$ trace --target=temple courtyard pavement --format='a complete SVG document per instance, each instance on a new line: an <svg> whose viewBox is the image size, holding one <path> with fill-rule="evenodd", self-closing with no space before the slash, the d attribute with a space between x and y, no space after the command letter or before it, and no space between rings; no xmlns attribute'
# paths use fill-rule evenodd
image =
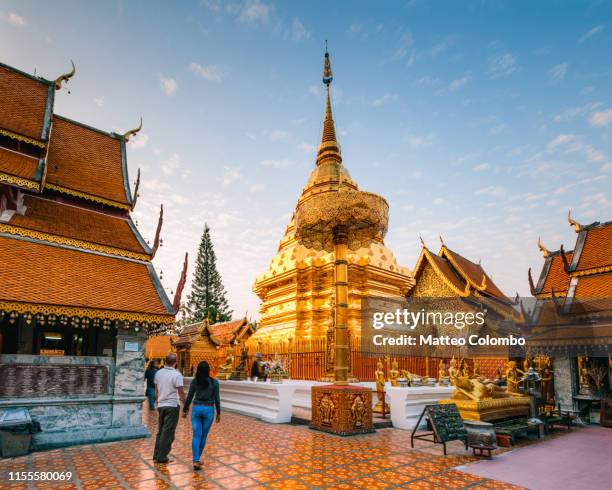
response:
<svg viewBox="0 0 612 490"><path fill-rule="evenodd" d="M203 459L204 469L197 473L192 470L190 454L191 430L187 419L181 419L172 453L173 462L166 466L155 466L151 460L153 438L67 448L36 453L18 458L0 460L0 489L62 488L71 489L163 489L186 488L234 489L249 488L334 488L341 489L362 488L467 489L566 488L570 481L572 489L605 488L612 479L611 469L606 460L612 452L612 430L600 427L574 428L569 432L560 429L545 441L533 443L497 455L493 460L476 462L460 443L449 443L449 456L442 456L442 446L420 441L415 449L410 449L410 432L394 429L382 429L373 434L348 438L341 438L313 431L303 425L272 425L244 416L225 412L221 422L213 427ZM8 481L10 471L71 471L74 476L70 483L35 482L25 483ZM156 416L144 409L145 422L153 434L156 429Z"/></svg>

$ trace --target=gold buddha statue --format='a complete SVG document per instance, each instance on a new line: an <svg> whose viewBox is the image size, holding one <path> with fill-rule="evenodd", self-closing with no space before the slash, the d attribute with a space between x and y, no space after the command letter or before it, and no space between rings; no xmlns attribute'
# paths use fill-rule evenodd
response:
<svg viewBox="0 0 612 490"><path fill-rule="evenodd" d="M399 382L397 381L400 376L399 366L397 360L394 358L389 371L389 380L392 386L396 387L399 386Z"/></svg>
<svg viewBox="0 0 612 490"><path fill-rule="evenodd" d="M508 361L506 367L506 378L507 390L509 393L513 393L518 394L518 385L520 381L519 371L516 366L516 361Z"/></svg>
<svg viewBox="0 0 612 490"><path fill-rule="evenodd" d="M453 356L450 361L448 372L451 383L451 384L455 385L454 380L460 376L460 373L458 367L458 363L454 356Z"/></svg>
<svg viewBox="0 0 612 490"><path fill-rule="evenodd" d="M234 357L230 351L223 364L218 367L217 372L217 379L228 380L231 375L234 369Z"/></svg>
<svg viewBox="0 0 612 490"><path fill-rule="evenodd" d="M378 397L378 401L373 411L377 413L382 413L383 409L384 391L385 384L386 380L385 379L383 363L381 359L379 359L376 366L375 377L377 397Z"/></svg>
<svg viewBox="0 0 612 490"><path fill-rule="evenodd" d="M474 360L473 365L473 370L472 377L477 379L480 378L480 369L479 362L478 360Z"/></svg>

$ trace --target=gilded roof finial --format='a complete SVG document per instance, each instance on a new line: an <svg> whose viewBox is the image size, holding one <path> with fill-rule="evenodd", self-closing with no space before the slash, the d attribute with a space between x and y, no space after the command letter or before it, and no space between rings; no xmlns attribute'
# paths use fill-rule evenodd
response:
<svg viewBox="0 0 612 490"><path fill-rule="evenodd" d="M576 233L578 233L581 231L582 225L576 221L571 217L571 210L572 209L568 210L568 217L567 215L568 222L570 225L574 227Z"/></svg>
<svg viewBox="0 0 612 490"><path fill-rule="evenodd" d="M324 58L323 75L322 80L326 87L326 98L325 117L323 125L323 131L322 138L317 157L317 165L329 162L341 164L342 160L339 144L337 142L331 104L330 87L333 77L329 53L327 50L327 41Z"/></svg>
<svg viewBox="0 0 612 490"><path fill-rule="evenodd" d="M421 235L419 235L420 243L421 241L422 246L426 248L426 245Z"/></svg>
<svg viewBox="0 0 612 490"><path fill-rule="evenodd" d="M542 245L540 237L538 237L537 245L539 250L542 252L544 258L546 258L548 257L550 253L548 249L547 249Z"/></svg>
<svg viewBox="0 0 612 490"><path fill-rule="evenodd" d="M76 69L73 61L71 59L72 70L58 77L54 82L56 90L60 90L62 87L62 83L67 81L75 75Z"/></svg>
<svg viewBox="0 0 612 490"><path fill-rule="evenodd" d="M442 247L443 246L444 247L445 245L442 235L439 235L439 239Z"/></svg>
<svg viewBox="0 0 612 490"><path fill-rule="evenodd" d="M136 135L142 128L142 117L140 117L140 123L138 127L128 131L123 135L125 142L128 142L131 136Z"/></svg>

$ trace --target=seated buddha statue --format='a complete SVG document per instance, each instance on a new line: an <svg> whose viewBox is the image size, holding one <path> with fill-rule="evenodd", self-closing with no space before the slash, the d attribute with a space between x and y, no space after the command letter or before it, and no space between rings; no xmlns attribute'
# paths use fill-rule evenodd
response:
<svg viewBox="0 0 612 490"><path fill-rule="evenodd" d="M223 363L218 367L217 372L217 377L220 379L228 379L234 370L234 355L230 352Z"/></svg>
<svg viewBox="0 0 612 490"><path fill-rule="evenodd" d="M508 361L506 367L506 375L507 391L510 393L519 393L518 389L518 385L520 381L519 371L516 366L516 361Z"/></svg>

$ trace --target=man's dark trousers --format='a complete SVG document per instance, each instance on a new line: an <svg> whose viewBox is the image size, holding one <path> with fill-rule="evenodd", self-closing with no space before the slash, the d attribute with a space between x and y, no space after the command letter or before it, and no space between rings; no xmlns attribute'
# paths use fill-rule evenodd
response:
<svg viewBox="0 0 612 490"><path fill-rule="evenodd" d="M179 407L160 407L158 410L158 432L156 438L154 453L153 459L158 462L167 462L171 447L175 437L175 433L179 418Z"/></svg>

